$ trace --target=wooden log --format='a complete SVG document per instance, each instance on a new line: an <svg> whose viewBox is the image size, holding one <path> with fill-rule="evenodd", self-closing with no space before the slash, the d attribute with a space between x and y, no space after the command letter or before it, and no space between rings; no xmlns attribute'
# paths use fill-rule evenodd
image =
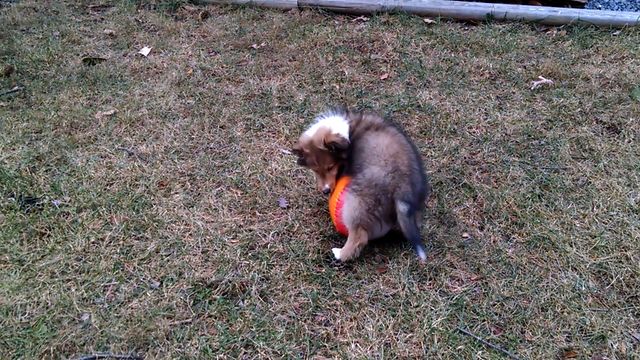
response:
<svg viewBox="0 0 640 360"><path fill-rule="evenodd" d="M343 13L358 14L367 14L385 12L406 12L422 16L439 17L463 20L484 20L491 18L498 20L511 20L526 21L552 25L558 25L581 22L602 26L622 27L640 25L640 13L569 8L473 2L441 0L198 0L197 2L213 4L225 4L248 5L282 9L303 8L316 8Z"/></svg>

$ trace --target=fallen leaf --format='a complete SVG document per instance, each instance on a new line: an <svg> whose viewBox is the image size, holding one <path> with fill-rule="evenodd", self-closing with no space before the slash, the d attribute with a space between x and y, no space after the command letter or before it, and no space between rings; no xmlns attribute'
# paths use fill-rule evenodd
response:
<svg viewBox="0 0 640 360"><path fill-rule="evenodd" d="M388 78L390 76L388 75L390 74L386 73L380 76L380 80L384 80Z"/></svg>
<svg viewBox="0 0 640 360"><path fill-rule="evenodd" d="M427 24L435 24L436 22L435 20L428 18L423 18L423 22Z"/></svg>
<svg viewBox="0 0 640 360"><path fill-rule="evenodd" d="M504 333L504 329L499 326L495 325L490 325L491 331L494 336L499 336L503 334Z"/></svg>
<svg viewBox="0 0 640 360"><path fill-rule="evenodd" d="M205 10L202 10L198 15L198 19L201 21L203 21L210 17L210 15L209 11Z"/></svg>
<svg viewBox="0 0 640 360"><path fill-rule="evenodd" d="M104 29L103 32L105 35L111 36L115 36L116 34L116 32L114 30L110 29Z"/></svg>
<svg viewBox="0 0 640 360"><path fill-rule="evenodd" d="M361 21L365 22L369 20L369 18L365 16L360 16L358 17L357 17L351 20L351 22Z"/></svg>
<svg viewBox="0 0 640 360"><path fill-rule="evenodd" d="M81 321L84 323L88 323L89 322L91 318L91 314L89 313L83 313L81 317Z"/></svg>
<svg viewBox="0 0 640 360"><path fill-rule="evenodd" d="M266 46L266 42L262 42L262 43L258 45L259 44L252 44L251 47L252 48L256 50L265 46Z"/></svg>
<svg viewBox="0 0 640 360"><path fill-rule="evenodd" d="M552 80L544 78L543 76L538 76L538 79L540 80L536 80L532 81L531 91L532 90L534 90L539 87L545 84L552 84L554 83Z"/></svg>
<svg viewBox="0 0 640 360"><path fill-rule="evenodd" d="M84 64L88 66L94 66L98 64L107 60L106 58L95 56L89 56L82 58L83 65Z"/></svg>
<svg viewBox="0 0 640 360"><path fill-rule="evenodd" d="M282 148L280 150L283 154L292 155L292 152L289 150Z"/></svg>
<svg viewBox="0 0 640 360"><path fill-rule="evenodd" d="M571 348L567 348L565 349L561 349L559 354L559 358L564 360L565 359L573 359L578 357L578 353L575 349Z"/></svg>
<svg viewBox="0 0 640 360"><path fill-rule="evenodd" d="M96 113L95 118L98 119L98 120L103 118L106 117L114 115L117 111L118 110L112 109L111 110L103 111Z"/></svg>
<svg viewBox="0 0 640 360"><path fill-rule="evenodd" d="M470 236L470 234L466 232L465 231L462 235L463 238L469 238Z"/></svg>
<svg viewBox="0 0 640 360"><path fill-rule="evenodd" d="M616 30L618 31L614 31L612 34L613 36L617 36L621 34L622 30Z"/></svg>
<svg viewBox="0 0 640 360"><path fill-rule="evenodd" d="M11 65L6 65L2 70L1 74L2 74L3 77L9 77L13 72L14 74L15 68Z"/></svg>
<svg viewBox="0 0 640 360"><path fill-rule="evenodd" d="M532 342L536 340L536 336L535 338L529 331L527 331L524 333L524 337L528 342Z"/></svg>
<svg viewBox="0 0 640 360"><path fill-rule="evenodd" d="M383 265L376 267L376 271L378 274L382 274L386 272L387 272L388 268L387 266Z"/></svg>
<svg viewBox="0 0 640 360"><path fill-rule="evenodd" d="M288 207L288 203L286 199L282 197L278 199L278 203L279 207L284 209Z"/></svg>
<svg viewBox="0 0 640 360"><path fill-rule="evenodd" d="M142 48L138 53L146 57L148 56L152 49L151 47L146 46Z"/></svg>

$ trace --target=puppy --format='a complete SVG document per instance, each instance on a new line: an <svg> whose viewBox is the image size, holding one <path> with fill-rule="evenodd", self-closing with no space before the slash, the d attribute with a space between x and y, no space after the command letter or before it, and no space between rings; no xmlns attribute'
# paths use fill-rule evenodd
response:
<svg viewBox="0 0 640 360"><path fill-rule="evenodd" d="M411 243L422 262L427 258L420 234L420 224L425 201L430 194L431 190L420 156L416 148L399 127L372 113L355 112L347 109L337 108L320 114L301 136L292 151L298 158L298 164L312 170L315 174L318 190L328 195L334 189L337 179L343 176L351 176L351 181L346 190L342 212L342 221L348 229L348 239L343 247L332 249L335 259L347 261L358 256L369 240L384 236L390 229L399 229Z"/></svg>

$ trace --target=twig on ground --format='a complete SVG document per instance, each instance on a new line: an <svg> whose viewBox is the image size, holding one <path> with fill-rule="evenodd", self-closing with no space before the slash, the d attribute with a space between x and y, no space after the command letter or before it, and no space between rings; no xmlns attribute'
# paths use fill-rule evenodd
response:
<svg viewBox="0 0 640 360"><path fill-rule="evenodd" d="M488 342L487 341L472 333L466 330L459 327L455 328L460 332L471 337L472 337L483 344L493 349L501 352L506 355L510 358L516 360L520 360L519 358L508 351L501 347Z"/></svg>
<svg viewBox="0 0 640 360"><path fill-rule="evenodd" d="M112 358L116 359L139 360L143 360L142 356L131 354L123 354L103 353L94 353L96 354L84 355L74 359L75 360L90 360L105 359Z"/></svg>
<svg viewBox="0 0 640 360"><path fill-rule="evenodd" d="M15 87L11 89L0 93L0 96L3 96L8 95L13 93L18 92L24 89L24 88L19 86L15 86Z"/></svg>

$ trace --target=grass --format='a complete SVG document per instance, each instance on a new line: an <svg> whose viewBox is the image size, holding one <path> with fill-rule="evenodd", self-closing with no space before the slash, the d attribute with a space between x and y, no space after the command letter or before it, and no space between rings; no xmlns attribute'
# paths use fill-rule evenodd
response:
<svg viewBox="0 0 640 360"><path fill-rule="evenodd" d="M109 7L91 7L89 3L24 1L1 7L0 66L15 66L16 72L0 79L0 91L20 85L24 91L0 97L0 324L0 358L71 358L96 352L135 353L150 358L386 358L499 359L504 355L455 330L459 326L525 359L637 359L640 353L640 211L640 104L639 100L640 34L636 29L611 30L580 26L545 28L526 24L438 22L432 25L408 15L379 15L364 22L348 17L309 11L284 13L248 8L207 7L211 16L201 21L197 14L205 8L183 7L179 1L153 6L140 2L115 2ZM325 199L314 191L312 176L285 153L314 114L335 103L378 110L402 124L421 150L435 190L422 233L430 246L429 263L420 267L408 244L391 238L368 247L358 261L336 267L328 250L343 241L330 226ZM532 91L529 83L541 74L555 83ZM92 67L82 63L85 55L108 58ZM135 54L145 45L154 48L147 58ZM97 112L117 110L112 116L96 117ZM290 203L287 209L277 206L281 196Z"/></svg>

